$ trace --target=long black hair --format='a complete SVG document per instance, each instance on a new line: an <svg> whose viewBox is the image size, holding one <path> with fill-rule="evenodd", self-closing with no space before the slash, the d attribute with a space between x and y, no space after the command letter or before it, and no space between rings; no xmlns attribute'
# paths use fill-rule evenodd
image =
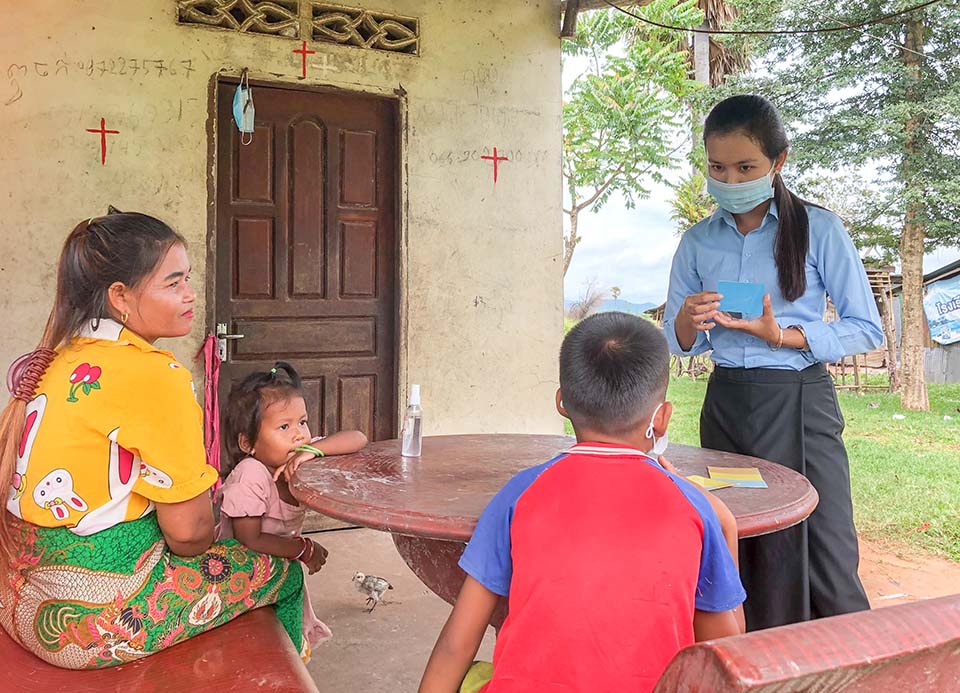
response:
<svg viewBox="0 0 960 693"><path fill-rule="evenodd" d="M805 205L811 204L789 191L778 172L773 179L774 197L778 211L778 229L775 250L775 262L777 267L779 288L786 301L793 302L806 292L805 260L809 247L809 220ZM709 113L704 125L704 142L712 135L722 136L737 132L744 134L759 145L767 158L773 161L788 148L789 142L777 109L766 99L757 95L739 95L722 100Z"/></svg>
<svg viewBox="0 0 960 693"><path fill-rule="evenodd" d="M91 321L110 317L107 295L109 287L115 282L121 282L128 287L137 287L156 267L175 244L187 245L185 240L166 223L146 214L120 212L111 206L107 215L80 222L66 238L58 261L55 299L43 333L33 354L45 354L44 359L32 358L33 370L28 390L10 400L0 415L0 488L8 489L15 470L17 451L25 423L26 402L33 398L33 387L51 362L56 350L71 340ZM13 545L5 513L0 513L0 548L9 554Z"/></svg>

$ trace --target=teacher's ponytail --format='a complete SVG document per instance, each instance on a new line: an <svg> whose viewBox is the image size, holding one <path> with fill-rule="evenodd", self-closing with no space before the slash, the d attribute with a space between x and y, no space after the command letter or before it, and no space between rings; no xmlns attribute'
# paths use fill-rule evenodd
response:
<svg viewBox="0 0 960 693"><path fill-rule="evenodd" d="M806 258L809 248L809 219L805 206L811 204L796 195L787 188L778 172L773 180L774 196L778 212L778 229L774 255L780 291L786 301L791 302L801 297L806 291ZM725 135L735 132L741 132L758 144L767 158L773 161L789 148L789 142L780 117L774 106L766 99L757 95L739 95L723 100L712 109L704 124L704 140L713 135Z"/></svg>
<svg viewBox="0 0 960 693"><path fill-rule="evenodd" d="M777 173L774 180L774 197L778 210L778 229L774 255L777 268L779 288L785 300L789 302L795 301L805 293L807 288L805 264L809 246L809 219L805 205L809 204L790 191L783 181L781 174Z"/></svg>

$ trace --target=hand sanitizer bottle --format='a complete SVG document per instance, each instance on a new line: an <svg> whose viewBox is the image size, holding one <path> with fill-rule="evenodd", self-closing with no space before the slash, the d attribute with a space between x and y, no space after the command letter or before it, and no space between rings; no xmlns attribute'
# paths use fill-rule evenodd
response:
<svg viewBox="0 0 960 693"><path fill-rule="evenodd" d="M402 434L402 456L409 457L419 457L421 453L422 433L422 410L420 404L420 384L411 385L409 404L405 413Z"/></svg>

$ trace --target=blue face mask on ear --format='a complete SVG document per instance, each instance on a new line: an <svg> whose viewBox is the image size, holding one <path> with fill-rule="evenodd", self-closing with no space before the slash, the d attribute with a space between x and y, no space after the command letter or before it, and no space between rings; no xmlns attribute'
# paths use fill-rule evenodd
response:
<svg viewBox="0 0 960 693"><path fill-rule="evenodd" d="M766 175L754 180L738 183L725 183L717 180L707 175L707 191L716 201L721 208L733 214L740 214L748 212L774 197L773 184L773 167L770 172Z"/></svg>

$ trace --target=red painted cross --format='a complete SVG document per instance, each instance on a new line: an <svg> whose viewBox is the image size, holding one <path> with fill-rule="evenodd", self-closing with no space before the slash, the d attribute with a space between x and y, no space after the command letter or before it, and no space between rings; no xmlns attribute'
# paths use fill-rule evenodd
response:
<svg viewBox="0 0 960 693"><path fill-rule="evenodd" d="M107 130L105 127L105 118L101 117L100 129L86 129L87 132L94 133L99 133L101 136L101 164L105 166L106 154L106 143L107 145L106 136L108 134L119 134L119 130Z"/></svg>
<svg viewBox="0 0 960 693"><path fill-rule="evenodd" d="M300 49L294 49L292 52L302 55L302 79L305 79L307 75L307 55L316 53L316 51L307 49L307 42L304 40Z"/></svg>
<svg viewBox="0 0 960 693"><path fill-rule="evenodd" d="M498 166L500 161L509 161L508 157L499 157L497 154L497 149L495 146L493 149L493 156L480 156L481 159L489 160L493 160L493 178L495 185L498 178Z"/></svg>

